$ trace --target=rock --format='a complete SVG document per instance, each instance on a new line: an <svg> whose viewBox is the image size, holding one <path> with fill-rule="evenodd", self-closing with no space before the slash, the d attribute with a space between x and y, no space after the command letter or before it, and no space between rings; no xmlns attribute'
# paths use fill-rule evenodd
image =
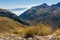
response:
<svg viewBox="0 0 60 40"><path fill-rule="evenodd" d="M27 40L24 38L19 38L16 40Z"/></svg>
<svg viewBox="0 0 60 40"><path fill-rule="evenodd" d="M32 38L28 38L28 40L34 40Z"/></svg>
<svg viewBox="0 0 60 40"><path fill-rule="evenodd" d="M0 39L0 40L4 40L5 39Z"/></svg>
<svg viewBox="0 0 60 40"><path fill-rule="evenodd" d="M44 36L42 36L34 35L34 37L26 38L20 37L22 36L18 37L16 34L12 34L6 35L5 36L0 34L0 40L60 40L60 36L56 36L55 34Z"/></svg>

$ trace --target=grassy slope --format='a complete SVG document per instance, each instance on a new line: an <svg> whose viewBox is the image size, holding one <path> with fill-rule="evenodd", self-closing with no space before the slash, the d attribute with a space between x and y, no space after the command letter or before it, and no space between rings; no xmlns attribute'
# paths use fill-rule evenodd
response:
<svg viewBox="0 0 60 40"><path fill-rule="evenodd" d="M23 29L24 26L21 24L7 17L0 17L0 34L2 32L6 33L4 32L9 33L13 33L15 31L20 31L18 30Z"/></svg>
<svg viewBox="0 0 60 40"><path fill-rule="evenodd" d="M52 30L50 27L51 26L46 25L41 23L42 24L38 24L33 26L26 26L26 27L23 25L7 17L1 17L0 15L0 33L12 33L21 35L25 35L24 34L28 36L37 34L38 35L46 35L51 34Z"/></svg>

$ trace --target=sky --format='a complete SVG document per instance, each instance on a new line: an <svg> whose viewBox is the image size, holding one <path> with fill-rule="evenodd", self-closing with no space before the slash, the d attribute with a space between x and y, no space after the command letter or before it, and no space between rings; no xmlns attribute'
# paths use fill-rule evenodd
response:
<svg viewBox="0 0 60 40"><path fill-rule="evenodd" d="M17 8L27 8L28 9L32 7L33 6L42 5L40 4L47 3L49 5L55 4L59 2L60 2L60 0L0 0L0 8L8 9Z"/></svg>
<svg viewBox="0 0 60 40"><path fill-rule="evenodd" d="M22 7L29 7L37 5L42 5L40 4L47 3L49 5L58 3L59 1L60 3L60 0L0 0L0 8L9 8Z"/></svg>

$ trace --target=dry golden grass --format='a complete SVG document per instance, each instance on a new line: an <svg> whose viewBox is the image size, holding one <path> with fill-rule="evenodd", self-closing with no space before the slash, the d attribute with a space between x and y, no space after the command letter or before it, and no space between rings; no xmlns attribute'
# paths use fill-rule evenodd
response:
<svg viewBox="0 0 60 40"><path fill-rule="evenodd" d="M50 26L40 23L42 24L37 24L35 29L37 30L37 34L43 36L44 35L48 35L52 33L52 28Z"/></svg>
<svg viewBox="0 0 60 40"><path fill-rule="evenodd" d="M0 33L4 32L5 34L5 32L8 33L13 33L15 31L19 32L21 30L23 30L21 29L25 27L21 24L7 17L0 17Z"/></svg>
<svg viewBox="0 0 60 40"><path fill-rule="evenodd" d="M52 30L50 26L46 25L41 23L42 24L38 24L34 26L30 26L26 28L25 27L26 35L25 33L26 36L24 37L33 37L34 35L38 35L43 36L48 35L52 33Z"/></svg>
<svg viewBox="0 0 60 40"><path fill-rule="evenodd" d="M58 36L60 36L60 29L57 29L54 33Z"/></svg>
<svg viewBox="0 0 60 40"><path fill-rule="evenodd" d="M39 35L43 36L48 35L52 33L52 29L50 28L51 27L42 23L36 24L38 25L30 26L26 26L26 27L23 25L9 18L5 17L0 17L0 33L5 33L6 34L10 33L17 34L21 36L25 35L25 37L33 37L35 35Z"/></svg>

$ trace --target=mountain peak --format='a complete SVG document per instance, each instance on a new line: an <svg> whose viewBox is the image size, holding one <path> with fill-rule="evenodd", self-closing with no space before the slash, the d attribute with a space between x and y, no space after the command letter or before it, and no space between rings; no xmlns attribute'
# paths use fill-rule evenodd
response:
<svg viewBox="0 0 60 40"><path fill-rule="evenodd" d="M45 3L44 3L41 5L36 6L36 8L45 8L49 6Z"/></svg>
<svg viewBox="0 0 60 40"><path fill-rule="evenodd" d="M60 2L56 4L56 5L60 7Z"/></svg>
<svg viewBox="0 0 60 40"><path fill-rule="evenodd" d="M44 3L40 6L49 6L45 3Z"/></svg>

